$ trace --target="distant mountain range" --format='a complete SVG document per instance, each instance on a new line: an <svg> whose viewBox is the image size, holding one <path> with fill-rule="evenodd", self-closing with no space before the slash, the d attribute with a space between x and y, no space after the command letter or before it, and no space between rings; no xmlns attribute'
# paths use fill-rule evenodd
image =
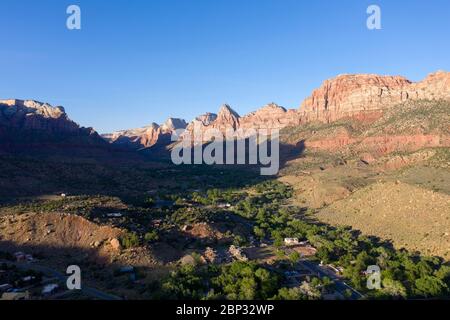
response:
<svg viewBox="0 0 450 320"><path fill-rule="evenodd" d="M170 136L175 129L186 129L189 133L195 127L205 130L212 128L224 131L228 129L268 129L298 126L313 122L329 123L345 118L351 118L363 121L374 121L380 118L384 111L402 102L421 100L450 100L450 72L439 71L428 76L422 81L415 83L401 76L382 76L370 74L348 75L341 75L326 81L307 98L298 109L286 109L274 103L269 104L254 112L241 116L228 105L222 106L217 114L209 113L199 116L189 123L181 119L170 118L162 125L154 123L141 128L124 130L100 136L94 129L81 127L69 118L62 107L53 107L49 104L30 100L0 100L0 148L14 147L18 145L22 147L55 144L63 146L72 145L83 146L87 145L106 148L110 145L135 150L165 146L171 143Z"/></svg>

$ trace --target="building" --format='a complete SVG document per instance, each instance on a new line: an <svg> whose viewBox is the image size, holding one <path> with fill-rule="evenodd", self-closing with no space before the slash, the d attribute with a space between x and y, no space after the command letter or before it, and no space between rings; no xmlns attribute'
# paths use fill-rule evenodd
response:
<svg viewBox="0 0 450 320"><path fill-rule="evenodd" d="M300 243L298 238L285 238L284 240L284 244L288 246L296 245L300 245L298 244Z"/></svg>
<svg viewBox="0 0 450 320"><path fill-rule="evenodd" d="M118 218L122 217L122 214L120 213L109 213L108 212L107 217L112 218Z"/></svg>

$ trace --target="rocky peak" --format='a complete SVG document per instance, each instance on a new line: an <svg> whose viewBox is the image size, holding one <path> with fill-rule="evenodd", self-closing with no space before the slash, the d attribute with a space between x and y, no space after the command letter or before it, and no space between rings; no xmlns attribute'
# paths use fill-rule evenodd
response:
<svg viewBox="0 0 450 320"><path fill-rule="evenodd" d="M148 148L153 146L162 141L170 141L170 137L174 130L185 128L187 124L184 120L175 118L170 118L161 126L154 122L147 126L141 128L118 131L111 134L103 134L103 138L111 143L136 149Z"/></svg>
<svg viewBox="0 0 450 320"><path fill-rule="evenodd" d="M10 99L8 100L0 100L0 123L7 127L25 130L38 130L52 132L75 132L81 129L79 126L68 118L63 107L54 107L47 103L44 103L32 100L26 100Z"/></svg>
<svg viewBox="0 0 450 320"><path fill-rule="evenodd" d="M236 118L236 119L240 118L239 114L232 109L229 105L225 104L221 106L221 107L218 114L218 118L228 119L232 118Z"/></svg>
<svg viewBox="0 0 450 320"><path fill-rule="evenodd" d="M177 118L168 118L165 123L161 126L162 130L168 132L172 132L178 129L185 129L187 126L187 124L185 120Z"/></svg>
<svg viewBox="0 0 450 320"><path fill-rule="evenodd" d="M277 104L273 102L264 106L259 110L261 111L268 112L273 111L280 112L285 112L287 111L284 107L280 106Z"/></svg>
<svg viewBox="0 0 450 320"><path fill-rule="evenodd" d="M239 118L240 118L239 114L232 109L229 105L225 104L220 109L217 118L214 122L215 126L220 128L231 127L235 129L239 124Z"/></svg>
<svg viewBox="0 0 450 320"><path fill-rule="evenodd" d="M283 107L282 107L277 104L272 102L262 107L256 111L246 116L257 116L265 118L268 117L278 116L282 115L288 111Z"/></svg>
<svg viewBox="0 0 450 320"><path fill-rule="evenodd" d="M145 129L150 130L158 130L160 127L157 123L153 122L151 124L145 127Z"/></svg>
<svg viewBox="0 0 450 320"><path fill-rule="evenodd" d="M357 115L362 113L379 112L402 102L415 99L445 99L450 98L450 78L449 73L443 72L438 72L429 76L421 82L414 83L403 77L399 76L382 76L371 74L349 75L341 75L337 77L326 81L317 89L313 91L312 95L303 102L300 109L305 122L317 120L330 122L344 117Z"/></svg>
<svg viewBox="0 0 450 320"><path fill-rule="evenodd" d="M99 146L105 143L92 128L85 128L81 127L76 123L69 119L63 107L54 107L49 104L31 100L7 99L9 100L0 100L0 147L5 146L27 147L51 144L60 144L68 147L76 145L82 145L86 143ZM88 137L89 140L84 139Z"/></svg>
<svg viewBox="0 0 450 320"><path fill-rule="evenodd" d="M213 123L217 118L218 117L217 114L211 113L208 112L208 113L201 115L197 117L192 121L195 122L201 122L202 125L207 126Z"/></svg>
<svg viewBox="0 0 450 320"><path fill-rule="evenodd" d="M62 117L67 118L64 108L60 106L54 107L47 103L44 103L32 100L27 100L9 99L7 100L0 100L0 107L2 112L4 116L21 116L25 115L29 116L34 115L38 115L47 118L57 119Z"/></svg>

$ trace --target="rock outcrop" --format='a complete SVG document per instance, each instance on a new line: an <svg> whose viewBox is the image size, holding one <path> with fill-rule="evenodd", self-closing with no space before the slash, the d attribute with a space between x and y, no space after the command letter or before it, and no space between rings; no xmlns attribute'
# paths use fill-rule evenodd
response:
<svg viewBox="0 0 450 320"><path fill-rule="evenodd" d="M288 110L272 102L264 106L258 110L247 115L241 118L241 127L245 129L281 129L288 126L293 126L298 125L302 122L297 111L292 109Z"/></svg>
<svg viewBox="0 0 450 320"><path fill-rule="evenodd" d="M330 123L343 118L352 118L362 121L376 121L388 110L403 102L419 100L450 100L450 73L439 71L428 76L422 81L415 83L401 76L382 76L369 74L351 75L341 75L333 79L327 80L306 99L302 103L300 109L286 109L274 103L269 104L254 112L241 116L228 105L223 105L217 114L207 113L196 118L188 124L183 119L169 118L162 126L154 123L142 128L121 131L103 135L104 139L112 144L133 149L146 149L157 146L166 146L172 143L171 138L173 131L180 129L186 129L181 139L192 136L196 130L203 135L209 129L216 129L224 134L228 131L238 131L235 137L244 138L259 129L271 130L294 126L299 126L312 122ZM91 128L81 128L74 122L70 120L62 107L53 107L48 104L30 100L0 100L0 137L11 144L26 131L24 140L33 140L38 134L56 137L73 136L83 136L100 140L96 132ZM351 137L331 137L335 140L339 138L342 145L351 143ZM204 141L209 139L200 138Z"/></svg>
<svg viewBox="0 0 450 320"><path fill-rule="evenodd" d="M326 122L332 122L345 117L373 118L381 115L383 110L390 108L400 103L407 101L424 99L429 100L450 99L450 73L441 71L430 75L420 82L414 83L403 77L397 76L382 76L365 74L357 75L341 75L333 79L325 81L320 88L316 89L302 104L299 111L303 122L317 121Z"/></svg>
<svg viewBox="0 0 450 320"><path fill-rule="evenodd" d="M61 132L76 132L80 129L79 126L68 118L63 107L53 107L47 103L43 103L31 100L0 100L0 124L3 126L25 130L39 130L56 133Z"/></svg>
<svg viewBox="0 0 450 320"><path fill-rule="evenodd" d="M69 119L63 107L54 107L49 104L31 100L22 100L12 99L10 100L0 100L0 147L5 148L21 146L22 147L43 145L47 143L61 143L67 145L105 145L103 141L94 129L81 127L76 123Z"/></svg>
<svg viewBox="0 0 450 320"><path fill-rule="evenodd" d="M115 145L136 149L140 149L152 147L158 144L169 144L171 140L171 136L174 131L180 129L186 129L187 124L184 120L176 118L169 118L164 124L160 125L153 123L148 126L136 129L125 130L112 133L113 134L106 134L102 135L104 139Z"/></svg>
<svg viewBox="0 0 450 320"><path fill-rule="evenodd" d="M292 109L288 110L274 103L269 104L256 111L241 117L228 105L222 106L217 116L205 115L197 118L187 126L187 133L181 137L191 136L192 140L198 140L194 135L194 129L203 134L209 129L217 129L224 133L228 130L241 130L236 136L247 137L246 133L251 129L255 130L262 129L268 130L303 125L314 121L329 123L344 118L351 118L361 121L373 122L381 117L384 111L403 102L419 100L450 100L450 73L439 71L426 77L423 81L415 83L401 76L382 76L369 74L351 75L341 75L333 79L325 81L320 88L316 89L309 98L305 99L298 110ZM343 140L351 139L343 136ZM342 145L349 143L342 141Z"/></svg>
<svg viewBox="0 0 450 320"><path fill-rule="evenodd" d="M189 136L192 141L198 141L200 136L203 141L208 140L205 131L212 129L222 132L224 135L228 132L233 132L236 138L245 138L249 136L256 130L262 129L270 131L272 129L280 129L289 126L294 126L300 124L301 120L297 111L292 109L288 110L274 103L271 103L256 111L242 117L228 105L223 105L220 109L217 117L211 117L206 121L203 120L206 115L198 117L188 125L185 133L182 138Z"/></svg>

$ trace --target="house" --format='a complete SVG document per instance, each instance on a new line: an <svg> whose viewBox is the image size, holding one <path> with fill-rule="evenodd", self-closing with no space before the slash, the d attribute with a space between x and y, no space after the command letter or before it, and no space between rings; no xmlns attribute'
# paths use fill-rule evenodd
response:
<svg viewBox="0 0 450 320"><path fill-rule="evenodd" d="M118 218L122 217L122 214L120 213L109 213L108 212L107 217L112 218Z"/></svg>
<svg viewBox="0 0 450 320"><path fill-rule="evenodd" d="M299 243L299 239L297 238L285 238L284 241L285 245L289 246L294 245L298 245Z"/></svg>

